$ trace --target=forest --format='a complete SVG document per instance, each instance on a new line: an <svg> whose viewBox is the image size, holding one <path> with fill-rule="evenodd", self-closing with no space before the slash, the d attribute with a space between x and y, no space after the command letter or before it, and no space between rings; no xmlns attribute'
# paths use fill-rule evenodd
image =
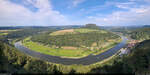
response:
<svg viewBox="0 0 150 75"><path fill-rule="evenodd" d="M0 42L0 52L1 58L0 63L0 69L1 73L61 73L56 65L48 63L44 61L39 60L26 55L18 51L14 48L2 42ZM106 65L102 67L98 67L93 69L89 72L88 72L89 74L98 73L119 73L134 73L132 74L139 73L149 73L150 57L150 53L149 48L150 50L149 44L150 46L150 40L147 40L143 42L138 44L132 51L128 56L126 56L122 59L119 58L115 59L115 60L112 65ZM75 72L74 70L70 70L70 72Z"/></svg>
<svg viewBox="0 0 150 75"><path fill-rule="evenodd" d="M92 44L96 42L96 43L98 46L101 45L108 40L115 40L115 39L120 37L109 32L107 33L100 33L100 31L93 31L95 32L84 33L74 34L60 35L54 36L47 34L41 34L33 36L32 36L31 40L35 42L39 42L44 44L45 45L51 45L49 46L55 45L59 47L64 46L69 46L80 47L82 46L91 47Z"/></svg>
<svg viewBox="0 0 150 75"><path fill-rule="evenodd" d="M149 70L150 66L150 57L149 52L150 54L149 48L150 50L149 44L150 46L150 40L146 40L140 43L134 48L133 48L131 53L128 55L123 57L120 61L120 58L118 62L118 59L115 60L112 65L105 65L105 66L92 69L90 73L95 73L95 74L99 73L102 74L100 73L109 74L118 73L123 74L121 73L126 74L131 74L142 75L149 74L150 72Z"/></svg>
<svg viewBox="0 0 150 75"><path fill-rule="evenodd" d="M150 39L150 27L143 27L145 28L141 28L134 30L130 33L128 34L131 35L131 38L139 40L143 40L141 41L145 40Z"/></svg>

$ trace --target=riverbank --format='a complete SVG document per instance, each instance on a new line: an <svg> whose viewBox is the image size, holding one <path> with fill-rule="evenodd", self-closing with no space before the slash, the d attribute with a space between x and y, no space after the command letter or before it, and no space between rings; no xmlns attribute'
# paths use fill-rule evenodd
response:
<svg viewBox="0 0 150 75"><path fill-rule="evenodd" d="M97 62L99 62L103 60L112 56L113 55L123 47L125 46L127 42L127 37L126 39L123 35L121 38L122 38L122 42L117 45L114 47L110 49L105 52L102 53L98 55L89 55L89 56L78 59L64 58L60 58L62 57L48 55L33 51L25 47L20 43L22 42L16 42L15 45L16 48L24 53L34 57L39 58L43 60L45 60L49 62L61 64L68 65L78 64L87 65L93 64Z"/></svg>

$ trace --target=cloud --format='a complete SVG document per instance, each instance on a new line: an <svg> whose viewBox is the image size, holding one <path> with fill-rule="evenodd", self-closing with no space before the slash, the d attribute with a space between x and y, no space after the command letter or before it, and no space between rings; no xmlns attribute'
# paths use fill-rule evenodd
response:
<svg viewBox="0 0 150 75"><path fill-rule="evenodd" d="M85 1L86 0L74 0L73 2L73 6L76 6L81 3Z"/></svg>
<svg viewBox="0 0 150 75"><path fill-rule="evenodd" d="M27 4L31 4L35 7L39 9L38 10L37 12L33 12L28 9L28 8L21 5L19 5L15 3L13 3L8 0L0 0L0 24L7 25L14 25L12 24L19 25L53 25L68 24L69 22L67 18L65 17L67 16L62 15L60 12L56 11L53 10L51 5L49 1L50 0L27 0L26 3Z"/></svg>
<svg viewBox="0 0 150 75"><path fill-rule="evenodd" d="M100 25L139 25L150 24L150 17L149 13L150 11L150 7L148 6L142 6L138 8L130 8L130 10L128 11L116 11L111 14L110 14L105 17L90 17L92 16L88 17L88 18L86 22L91 22L96 23Z"/></svg>
<svg viewBox="0 0 150 75"><path fill-rule="evenodd" d="M64 15L61 12L54 10L50 0L23 0L24 6L20 4L18 4L14 3L9 0L0 0L0 24L3 25L45 25L43 26L50 25L57 25L82 24L91 23L95 23L99 25L137 25L150 24L150 13L149 15L150 9L150 5L149 3L148 5L149 0L144 0L147 4L139 4L139 2L137 3L138 0L131 0L127 2L107 2L103 5L96 6L92 7L82 8L79 12L75 12L75 14L71 15L70 14ZM73 0L72 5L76 6L84 2L86 0ZM37 11L33 11L24 5L28 6L29 5L35 7L33 8L37 8ZM119 10L113 11L107 7L112 7L112 5L114 9L116 8L125 9L127 10ZM96 11L100 10L102 11L107 9L110 13L100 12L93 13ZM88 15L88 13L91 14L95 14L93 15ZM82 17L83 16L85 17ZM79 17L81 18L78 18Z"/></svg>
<svg viewBox="0 0 150 75"><path fill-rule="evenodd" d="M77 7L78 5L86 1L87 0L71 0L71 3L67 8Z"/></svg>
<svg viewBox="0 0 150 75"><path fill-rule="evenodd" d="M136 7L137 6L135 2L128 2L124 3L119 3L113 4L117 7L123 9L130 9L132 7Z"/></svg>

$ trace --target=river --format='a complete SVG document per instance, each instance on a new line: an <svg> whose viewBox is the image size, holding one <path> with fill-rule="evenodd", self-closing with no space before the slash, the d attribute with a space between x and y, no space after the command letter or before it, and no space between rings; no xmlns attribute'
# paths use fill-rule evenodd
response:
<svg viewBox="0 0 150 75"><path fill-rule="evenodd" d="M126 45L128 39L126 37L122 36L121 35L122 41L123 42L121 42L114 47L104 52L97 55L91 55L81 58L76 59L70 58L62 58L58 56L53 56L40 53L29 49L24 46L23 46L21 42L17 42L14 44L17 49L24 53L29 55L33 57L39 58L39 59L54 63L62 64L67 65L77 64L88 65L93 64L97 62L99 62L105 59L110 57L116 53L123 47Z"/></svg>

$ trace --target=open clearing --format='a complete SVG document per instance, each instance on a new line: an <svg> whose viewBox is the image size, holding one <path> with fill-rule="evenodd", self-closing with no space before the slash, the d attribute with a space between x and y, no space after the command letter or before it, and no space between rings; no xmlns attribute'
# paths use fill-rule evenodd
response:
<svg viewBox="0 0 150 75"><path fill-rule="evenodd" d="M71 34L84 33L92 32L97 31L101 33L108 33L106 31L102 30L89 29L83 28L79 28L81 29L71 29L61 30L50 33L50 35L57 36L55 35L60 35Z"/></svg>
<svg viewBox="0 0 150 75"><path fill-rule="evenodd" d="M14 30L0 30L0 32L5 32L6 33L8 32L19 31L23 29L16 29Z"/></svg>
<svg viewBox="0 0 150 75"><path fill-rule="evenodd" d="M65 29L67 30L62 30L51 33L50 35L55 35L53 36L59 35L70 34L74 34L74 32L75 34L74 29Z"/></svg>
<svg viewBox="0 0 150 75"><path fill-rule="evenodd" d="M0 33L0 35L7 35L9 33Z"/></svg>

